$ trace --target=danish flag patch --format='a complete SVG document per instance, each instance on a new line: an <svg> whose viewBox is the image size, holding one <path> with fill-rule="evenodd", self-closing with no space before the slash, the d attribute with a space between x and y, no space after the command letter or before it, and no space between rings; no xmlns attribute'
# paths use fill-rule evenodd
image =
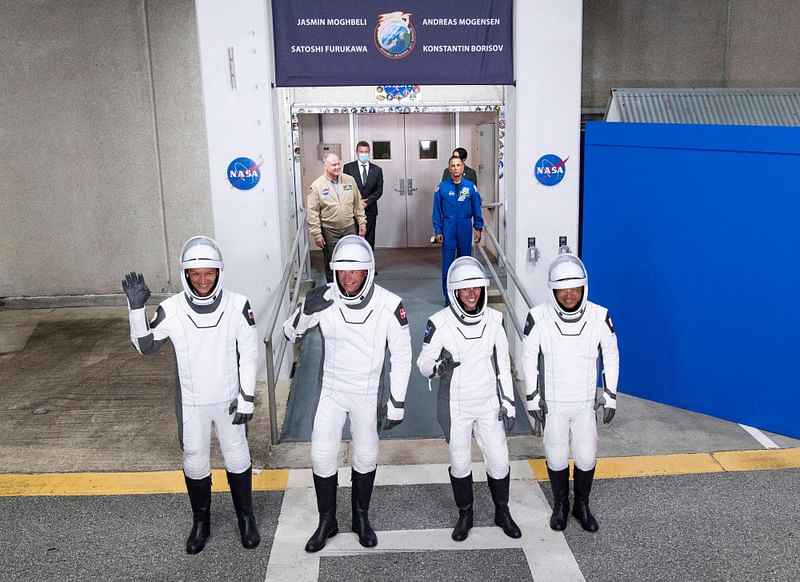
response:
<svg viewBox="0 0 800 582"><path fill-rule="evenodd" d="M395 312L396 317L401 326L407 326L408 324L407 316L406 311L403 306L401 301L398 306Z"/></svg>

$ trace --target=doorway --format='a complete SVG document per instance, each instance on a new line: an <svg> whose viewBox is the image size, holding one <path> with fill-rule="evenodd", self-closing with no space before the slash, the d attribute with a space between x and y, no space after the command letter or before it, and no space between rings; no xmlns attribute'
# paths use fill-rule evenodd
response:
<svg viewBox="0 0 800 582"><path fill-rule="evenodd" d="M366 108L306 108L298 112L293 130L295 149L295 192L297 204L304 206L310 184L323 172L322 160L327 151L338 154L343 164L354 159L355 144L363 139L371 145L371 161L382 168L384 177L383 195L378 202L378 215L376 229L376 248L416 248L429 246L432 233L431 215L434 192L441 179L451 153L456 146L463 147L469 152L468 164L478 171L478 186L485 204L501 202L503 197L498 197L498 160L502 155L502 134L495 133L499 114L495 106L484 106L475 111L460 111L392 112L369 113ZM491 211L485 219L492 220Z"/></svg>
<svg viewBox="0 0 800 582"><path fill-rule="evenodd" d="M434 191L441 180L442 172L452 151L453 114L449 113L357 114L355 120L355 137L370 143L373 161L382 168L384 177L384 191L379 203L376 236L376 247L420 247L429 245L432 232L431 214Z"/></svg>

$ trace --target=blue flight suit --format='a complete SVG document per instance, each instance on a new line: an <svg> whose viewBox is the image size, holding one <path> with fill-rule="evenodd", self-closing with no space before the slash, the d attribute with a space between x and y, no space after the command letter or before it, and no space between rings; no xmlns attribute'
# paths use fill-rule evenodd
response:
<svg viewBox="0 0 800 582"><path fill-rule="evenodd" d="M476 230L483 230L483 221L481 211L481 199L475 185L470 181L463 178L459 184L454 184L452 177L440 183L434 194L432 214L432 222L434 233L443 235L442 256L442 284L445 301L448 301L447 286L447 272L454 259L461 256L471 256L471 251L473 236L473 223Z"/></svg>

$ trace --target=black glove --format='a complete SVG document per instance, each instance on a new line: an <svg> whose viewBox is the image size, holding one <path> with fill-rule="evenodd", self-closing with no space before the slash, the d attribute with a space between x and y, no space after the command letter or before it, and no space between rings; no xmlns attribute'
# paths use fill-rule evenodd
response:
<svg viewBox="0 0 800 582"><path fill-rule="evenodd" d="M332 300L324 300L324 294L328 289L328 285L320 285L322 286L315 287L306 294L303 306L303 313L306 315L310 315L322 311L334 303Z"/></svg>
<svg viewBox="0 0 800 582"><path fill-rule="evenodd" d="M134 310L143 308L151 295L150 291L145 282L142 273L131 272L127 274L122 282L122 288L127 297L130 309Z"/></svg>
<svg viewBox="0 0 800 582"><path fill-rule="evenodd" d="M534 428L534 436L542 436L545 426L548 409L545 401L541 400L539 409L529 411L530 416L536 421Z"/></svg>
<svg viewBox="0 0 800 582"><path fill-rule="evenodd" d="M604 412L603 421L604 424L609 424L613 419L615 415L615 408L604 408Z"/></svg>
<svg viewBox="0 0 800 582"><path fill-rule="evenodd" d="M234 414L234 417L231 424L235 425L246 424L252 419L253 413L241 413L237 412L237 401L235 398L231 403L229 409L229 414Z"/></svg>
<svg viewBox="0 0 800 582"><path fill-rule="evenodd" d="M498 420L503 422L504 427L506 435L510 434L514 426L515 422L515 416L509 416L505 408L501 406L498 416Z"/></svg>
<svg viewBox="0 0 800 582"><path fill-rule="evenodd" d="M461 365L461 363L453 360L451 353L447 349L442 349L441 356L439 361L435 363L433 373L434 377L441 377L453 371L457 367Z"/></svg>
<svg viewBox="0 0 800 582"><path fill-rule="evenodd" d="M384 421L383 423L382 430L386 431L391 429L399 425L403 422L403 419L397 420L392 420L387 417Z"/></svg>

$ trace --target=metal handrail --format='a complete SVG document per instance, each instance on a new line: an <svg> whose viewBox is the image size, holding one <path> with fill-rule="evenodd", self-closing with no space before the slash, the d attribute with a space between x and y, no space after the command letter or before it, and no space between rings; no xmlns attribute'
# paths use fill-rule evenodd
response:
<svg viewBox="0 0 800 582"><path fill-rule="evenodd" d="M296 272L295 283L291 297L291 303L289 307L289 314L293 311L298 303L301 280L301 273L306 263L306 258L309 251L307 232L305 226L305 209L299 209L298 216L298 227L286 265L277 291L275 295L275 305L268 321L268 329L264 339L266 355L268 398L271 445L278 444L277 410L275 393L277 381L275 367L275 362L282 362L288 341L282 334L278 344L278 357L273 359L273 335L284 300L291 274Z"/></svg>
<svg viewBox="0 0 800 582"><path fill-rule="evenodd" d="M489 237L494 247L506 270L529 309L533 307L534 303L520 282L516 273L488 224L484 224L483 230ZM487 254L482 245L478 245L478 249L482 256L486 265L489 269L508 311L511 316L519 338L522 339L524 329L523 328L505 289L501 286L499 278Z"/></svg>
<svg viewBox="0 0 800 582"><path fill-rule="evenodd" d="M521 341L523 339L524 329L518 316L510 300L506 291L500 283L499 277L490 259L482 245L478 245L478 249L482 256L486 265L490 271L511 319L518 336ZM497 253L498 257L502 262L507 272L526 304L529 310L535 305L521 284L514 269L499 244L494 234L488 224L484 223L483 228L483 232L488 235ZM543 432L543 427L537 419L530 419L533 421L532 430L534 436L542 436ZM524 391L518 391L518 395L524 403L527 397Z"/></svg>

